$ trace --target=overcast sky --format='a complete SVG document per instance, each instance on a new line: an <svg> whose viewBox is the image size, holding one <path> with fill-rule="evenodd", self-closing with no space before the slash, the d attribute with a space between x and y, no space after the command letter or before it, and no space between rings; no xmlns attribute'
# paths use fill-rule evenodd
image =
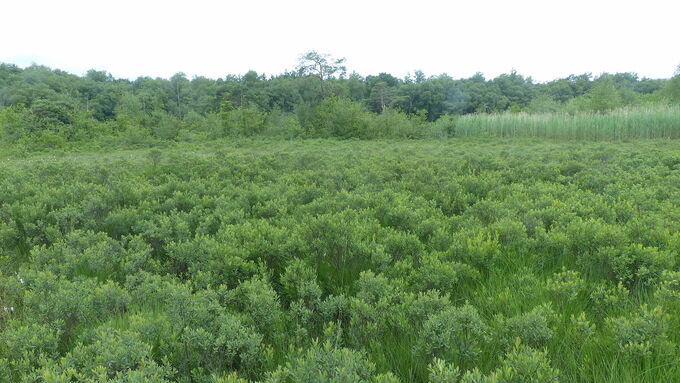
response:
<svg viewBox="0 0 680 383"><path fill-rule="evenodd" d="M219 1L195 0L182 2L137 0L102 1L98 0L6 0L0 7L0 61L26 66L33 62L79 74L91 68L108 71L116 77L135 78L140 75L167 77L179 72L216 78L231 74L242 74L251 69L268 75L294 68L300 54L311 49L347 58L347 69L365 75L387 72L400 77L419 69L429 75L447 73L455 78L468 77L480 71L490 78L513 69L538 81L545 81L575 73L636 72L642 77L669 78L680 63L680 4L675 1L544 0L408 1L345 0L337 1L310 0L268 1L259 0Z"/></svg>

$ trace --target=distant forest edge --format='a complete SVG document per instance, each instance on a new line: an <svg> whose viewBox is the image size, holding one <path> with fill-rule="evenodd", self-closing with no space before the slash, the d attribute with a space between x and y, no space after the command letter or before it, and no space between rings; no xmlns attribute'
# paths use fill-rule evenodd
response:
<svg viewBox="0 0 680 383"><path fill-rule="evenodd" d="M344 60L311 51L301 56L296 70L269 77L252 71L241 76L231 75L216 80L203 77L188 78L180 72L168 79L140 77L135 80L117 79L107 72L90 70L83 77L37 65L23 69L11 64L0 64L0 146L17 150L39 150L47 148L63 148L89 143L95 146L143 146L175 141L197 141L230 137L262 135L283 138L327 137L350 138L415 138L465 136L526 136L581 139L680 138L680 66L671 79L640 78L633 73L575 75L540 84L514 71L488 80L481 74L462 79L455 79L445 74L428 77L420 71L401 79L385 73L363 77L355 73L346 75Z"/></svg>

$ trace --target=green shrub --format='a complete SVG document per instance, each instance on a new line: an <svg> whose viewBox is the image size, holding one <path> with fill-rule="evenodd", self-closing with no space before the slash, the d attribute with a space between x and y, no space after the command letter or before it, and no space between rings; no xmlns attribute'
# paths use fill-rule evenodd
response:
<svg viewBox="0 0 680 383"><path fill-rule="evenodd" d="M84 343L79 343L61 361L61 371L72 374L75 379L82 381L89 379L97 380L102 379L124 379L123 377L136 372L133 376L146 379L154 377L163 380L168 379L175 373L172 369L157 365L150 357L151 347L140 341L134 333L103 328L93 334L93 338ZM55 374L48 371L43 371L43 375Z"/></svg>
<svg viewBox="0 0 680 383"><path fill-rule="evenodd" d="M590 342L594 339L597 330L596 325L587 320L585 313L581 312L578 316L572 314L570 317L570 323L567 332L567 339L572 342L572 346L576 351L581 350Z"/></svg>
<svg viewBox="0 0 680 383"><path fill-rule="evenodd" d="M590 299L593 309L598 316L602 317L610 310L623 306L629 295L629 291L620 281L617 285L612 285L609 283L601 283L596 286L590 294Z"/></svg>
<svg viewBox="0 0 680 383"><path fill-rule="evenodd" d="M500 367L496 370L492 376L498 383L559 383L559 370L552 367L546 351L538 351L524 345L517 344L505 357L502 361Z"/></svg>
<svg viewBox="0 0 680 383"><path fill-rule="evenodd" d="M11 314L20 309L23 299L25 284L25 280L19 275L4 275L0 271L0 303L2 306L0 314L0 326L2 326L2 319L8 319Z"/></svg>
<svg viewBox="0 0 680 383"><path fill-rule="evenodd" d="M26 376L35 368L40 366L47 359L55 359L59 357L60 336L60 332L47 325L37 324L34 323L29 325L10 326L4 329L0 334L0 360L5 359L8 365L4 367L0 364L0 378L5 372L7 381L16 381L20 380L22 376Z"/></svg>
<svg viewBox="0 0 680 383"><path fill-rule="evenodd" d="M669 340L667 336L670 316L659 306L649 310L644 304L640 309L640 313L635 313L627 317L609 318L607 323L613 335L614 341L620 352L629 357L648 357L653 353L670 353L674 346Z"/></svg>
<svg viewBox="0 0 680 383"><path fill-rule="evenodd" d="M477 311L473 306L467 304L459 307L454 307L432 315L425 321L417 342L414 348L415 353L429 359L435 357L451 360L470 362L475 361L481 352L483 343L487 342L488 332L488 327Z"/></svg>
<svg viewBox="0 0 680 383"><path fill-rule="evenodd" d="M473 280L479 278L479 272L469 265L458 262L441 261L440 256L434 254L421 257L421 263L420 268L414 273L414 284L418 290L423 291L434 289L438 290L444 293L452 292L456 286L460 281Z"/></svg>
<svg viewBox="0 0 680 383"><path fill-rule="evenodd" d="M253 325L260 333L270 335L282 330L281 326L283 317L277 293L266 279L261 277L255 277L247 281L242 282L234 291L234 298L238 311L245 313L251 320Z"/></svg>
<svg viewBox="0 0 680 383"><path fill-rule="evenodd" d="M575 300L584 286L584 282L580 277L580 273L563 268L561 272L555 274L546 281L546 289L556 302L561 305Z"/></svg>
<svg viewBox="0 0 680 383"><path fill-rule="evenodd" d="M224 128L225 135L240 136L245 136L247 137L264 133L268 125L268 114L259 110L256 106L249 106L247 107L241 107L226 111L223 111L220 115Z"/></svg>
<svg viewBox="0 0 680 383"><path fill-rule="evenodd" d="M114 277L118 275L125 251L120 244L103 233L85 232L76 230L69 233L64 239L60 240L49 248L44 246L34 248L31 252L32 262L44 269L66 277L73 277L77 275L95 276L102 279Z"/></svg>
<svg viewBox="0 0 680 383"><path fill-rule="evenodd" d="M210 326L203 327L187 328L182 335L182 341L187 348L188 352L187 358L190 366L199 366L216 370L224 370L237 369L253 376L260 372L263 365L269 357L262 342L263 338L252 329L244 324L236 315L223 314L213 320Z"/></svg>
<svg viewBox="0 0 680 383"><path fill-rule="evenodd" d="M501 246L496 237L486 233L479 232L465 237L461 242L454 244L448 252L457 259L470 264L479 269L488 272L491 268L495 259L501 254Z"/></svg>
<svg viewBox="0 0 680 383"><path fill-rule="evenodd" d="M662 273L659 286L655 294L660 300L665 301L669 303L675 303L680 301L680 272L668 270L664 270Z"/></svg>
<svg viewBox="0 0 680 383"><path fill-rule="evenodd" d="M155 122L153 125L151 130L154 137L161 140L175 140L177 137L181 129L181 122L177 118L166 113L159 113L154 116Z"/></svg>
<svg viewBox="0 0 680 383"><path fill-rule="evenodd" d="M370 137L371 114L363 104L345 98L335 97L329 97L320 102L319 105L313 108L310 116L300 119L306 136L311 137L366 138Z"/></svg>
<svg viewBox="0 0 680 383"><path fill-rule="evenodd" d="M409 294L405 296L402 303L404 312L408 315L409 321L411 323L422 323L430 316L441 312L452 307L449 295L436 290L428 290L428 291L415 294Z"/></svg>
<svg viewBox="0 0 680 383"><path fill-rule="evenodd" d="M510 318L504 318L502 315L496 318L500 340L506 345L511 345L518 337L524 343L532 347L544 347L553 336L554 332L550 324L555 321L556 314L549 305L542 305L536 307L530 311Z"/></svg>
<svg viewBox="0 0 680 383"><path fill-rule="evenodd" d="M343 295L330 295L320 303L319 310L324 323L329 322L339 323L345 328L350 321L352 313L350 299Z"/></svg>
<svg viewBox="0 0 680 383"><path fill-rule="evenodd" d="M359 352L344 348L337 348L329 342L321 344L315 343L300 356L287 363L286 366L274 372L265 382L270 383L298 382L319 383L358 383L374 381L375 366L366 359L365 355Z"/></svg>
<svg viewBox="0 0 680 383"><path fill-rule="evenodd" d="M452 365L443 360L435 357L428 367L428 375L429 373L428 382L431 383L457 383L461 374L459 368Z"/></svg>
<svg viewBox="0 0 680 383"><path fill-rule="evenodd" d="M460 379L460 383L559 383L560 371L550 366L550 361L545 351L537 351L518 342L511 351L507 353L501 361L501 366L487 375L482 374L477 367L473 370L465 372Z"/></svg>
<svg viewBox="0 0 680 383"><path fill-rule="evenodd" d="M414 116L410 116L396 109L388 108L383 113L372 116L368 130L366 134L361 136L363 138L382 138L386 137L395 138L420 138L425 137L427 133L423 122Z"/></svg>
<svg viewBox="0 0 680 383"><path fill-rule="evenodd" d="M316 274L312 267L307 264L303 259L293 259L285 269L284 273L281 277L281 284L286 297L290 303L301 299L306 304L311 304L317 302L321 297L322 292L316 280Z"/></svg>
<svg viewBox="0 0 680 383"><path fill-rule="evenodd" d="M112 282L99 285L91 279L77 282L73 282L60 278L48 273L40 272L25 278L30 289L25 294L25 304L27 313L40 322L50 324L61 330L63 341L68 340L77 326L84 324L89 324L113 316L119 315L127 310L130 300L128 292Z"/></svg>
<svg viewBox="0 0 680 383"><path fill-rule="evenodd" d="M639 244L634 244L621 248L609 248L602 250L617 280L629 286L634 286L638 284L648 285L656 283L661 277L663 271L671 269L675 264L675 259L669 252L661 251L656 248L650 247L645 247Z"/></svg>

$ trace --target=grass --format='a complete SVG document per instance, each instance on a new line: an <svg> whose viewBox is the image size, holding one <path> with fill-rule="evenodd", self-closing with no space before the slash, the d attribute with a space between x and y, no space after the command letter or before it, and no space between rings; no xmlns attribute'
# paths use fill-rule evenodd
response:
<svg viewBox="0 0 680 383"><path fill-rule="evenodd" d="M462 116L455 124L455 136L532 137L579 140L625 140L642 138L647 139L675 139L680 138L680 106L651 106L644 107L620 109L607 113L581 113L573 115L555 113L537 114L521 113L479 114Z"/></svg>

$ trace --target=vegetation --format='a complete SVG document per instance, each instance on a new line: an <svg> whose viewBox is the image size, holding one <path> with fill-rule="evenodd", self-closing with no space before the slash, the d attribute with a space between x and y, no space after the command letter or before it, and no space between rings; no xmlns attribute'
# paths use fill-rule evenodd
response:
<svg viewBox="0 0 680 383"><path fill-rule="evenodd" d="M145 147L168 143L206 141L222 138L261 136L284 138L421 138L465 135L522 136L574 139L615 140L637 138L675 138L679 136L680 73L670 79L646 79L631 73L574 75L545 83L538 83L515 72L487 80L480 73L467 79L454 79L445 74L427 77L422 72L400 79L386 73L364 77L354 73L346 75L345 60L312 51L301 56L296 70L269 77L252 71L240 76L230 75L216 80L200 77L189 79L181 72L168 79L141 77L135 80L115 79L109 73L91 70L81 77L36 65L23 69L7 64L0 64L0 146L17 152L58 148L76 149L103 147Z"/></svg>
<svg viewBox="0 0 680 383"><path fill-rule="evenodd" d="M453 127L449 129L449 134L459 136L538 137L562 139L591 140L615 140L644 138L648 139L653 138L675 139L680 138L680 105L671 106L659 105L653 106L618 109L605 114L594 112L579 113L574 115L562 113L550 113L532 114L524 112L519 113L487 114L466 115L457 120Z"/></svg>
<svg viewBox="0 0 680 383"><path fill-rule="evenodd" d="M215 141L152 149L33 153L2 158L0 171L0 382L389 382L655 382L680 380L680 287L679 250L680 149L673 141L651 140L612 143L524 139L490 140L459 138L448 140L251 140Z"/></svg>
<svg viewBox="0 0 680 383"><path fill-rule="evenodd" d="M308 51L294 71L270 78L253 72L221 79L187 78L121 80L94 70L81 77L39 66L0 66L0 382L360 383L680 382L680 165L680 149L672 139L680 138L680 73L668 80L641 79L631 73L575 76L539 84L514 72L487 81L482 75L456 80L444 75L429 77L420 72L400 80L386 73L365 77L346 73L344 60Z"/></svg>

